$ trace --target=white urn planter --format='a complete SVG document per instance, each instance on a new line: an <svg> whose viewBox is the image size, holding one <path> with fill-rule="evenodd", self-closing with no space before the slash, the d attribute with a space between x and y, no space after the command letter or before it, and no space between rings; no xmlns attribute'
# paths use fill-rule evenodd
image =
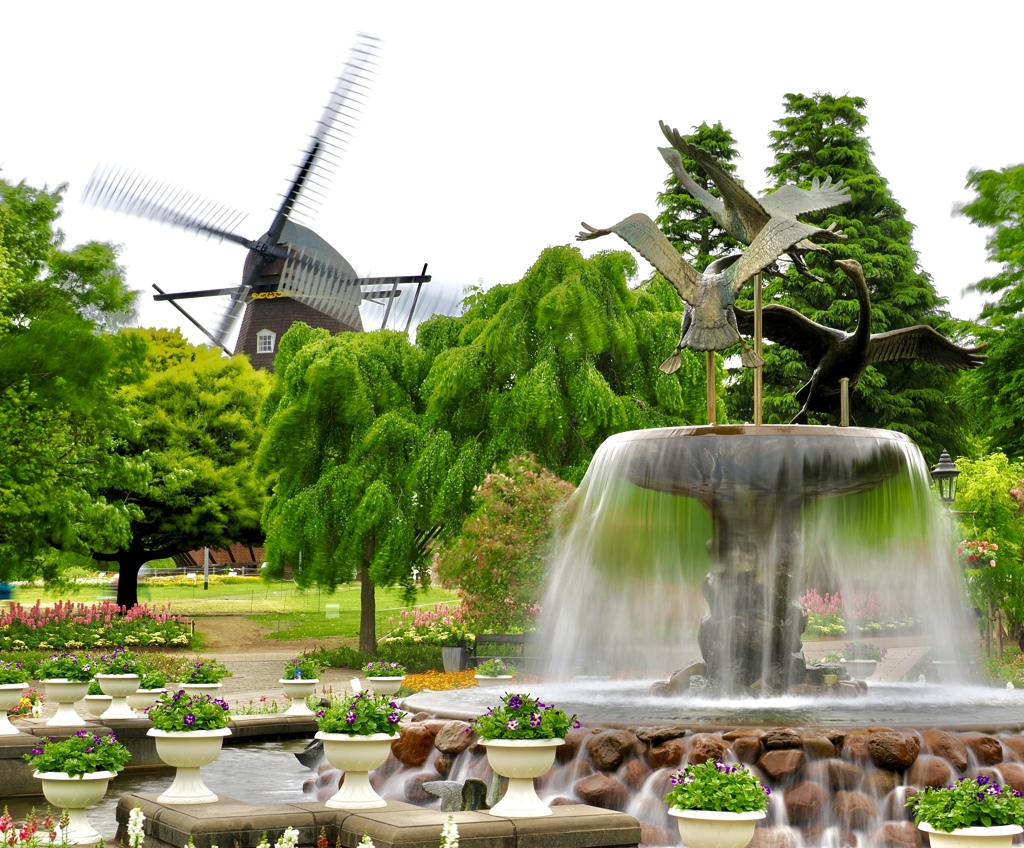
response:
<svg viewBox="0 0 1024 848"><path fill-rule="evenodd" d="M86 708L90 715L98 718L103 715L110 706L112 699L110 695L86 695L83 700Z"/></svg>
<svg viewBox="0 0 1024 848"><path fill-rule="evenodd" d="M383 733L364 735L353 735L318 731L314 737L322 741L325 756L330 764L344 772L344 780L338 792L325 803L328 808L350 810L364 810L384 807L387 803L373 788L369 780L369 772L381 766L386 761L391 749L391 744L399 737Z"/></svg>
<svg viewBox="0 0 1024 848"><path fill-rule="evenodd" d="M1024 832L1024 828L1016 825L1010 825L986 827L973 827L958 829L951 832L944 832L936 830L926 823L921 823L918 828L927 833L932 848L1005 848L1010 848L1014 836Z"/></svg>
<svg viewBox="0 0 1024 848"><path fill-rule="evenodd" d="M164 688L156 688L154 689L139 689L135 692L127 696L127 700L128 706L132 708L136 717L146 718L147 716L145 711L150 707L155 705L159 700L161 695L168 691Z"/></svg>
<svg viewBox="0 0 1024 848"><path fill-rule="evenodd" d="M670 815L676 817L680 835L687 848L744 848L752 841L757 821L766 818L766 812L748 812L740 813L697 810L683 810L673 807L668 810Z"/></svg>
<svg viewBox="0 0 1024 848"><path fill-rule="evenodd" d="M46 721L46 726L80 726L86 724L85 720L78 715L75 709L75 703L85 698L88 692L89 681L72 681L65 678L54 678L42 680L47 699L58 704L56 714Z"/></svg>
<svg viewBox="0 0 1024 848"><path fill-rule="evenodd" d="M850 677L857 680L865 680L871 677L875 673L877 666L877 661L868 659L848 659L843 663Z"/></svg>
<svg viewBox="0 0 1024 848"><path fill-rule="evenodd" d="M175 777L169 789L158 797L157 802L165 804L200 804L217 802L218 798L204 783L201 776L201 767L212 763L220 753L224 738L232 733L230 728L211 730L181 731L165 731L150 727L146 734L154 738L158 755L163 762L177 769Z"/></svg>
<svg viewBox="0 0 1024 848"><path fill-rule="evenodd" d="M306 705L306 698L315 693L319 678L309 679L287 679L281 678L279 682L283 688L286 696L291 702L289 708L282 714L286 716L311 716L315 713Z"/></svg>
<svg viewBox="0 0 1024 848"><path fill-rule="evenodd" d="M7 735L14 735L21 732L9 721L8 711L16 707L24 694L28 691L29 687L27 683L16 683L14 684L0 684L0 736Z"/></svg>
<svg viewBox="0 0 1024 848"><path fill-rule="evenodd" d="M96 679L104 693L111 696L111 704L101 717L105 720L113 719L136 718L134 711L127 703L127 696L137 691L140 680L139 674L97 674Z"/></svg>
<svg viewBox="0 0 1024 848"><path fill-rule="evenodd" d="M116 774L108 771L100 771L73 777L63 772L37 772L33 775L41 780L43 793L48 803L57 810L68 810L68 825L62 835L69 845L88 845L98 843L101 838L100 833L91 826L87 818L87 809L101 801L106 793L109 782Z"/></svg>
<svg viewBox="0 0 1024 848"><path fill-rule="evenodd" d="M478 674L474 676L479 688L493 688L506 686L508 682L512 679L512 675L484 675Z"/></svg>
<svg viewBox="0 0 1024 848"><path fill-rule="evenodd" d="M485 748L489 764L494 772L509 779L507 790L501 800L489 810L491 815L517 818L551 816L553 811L539 797L534 786L534 779L546 773L554 763L556 748L564 743L563 739L518 740L480 739Z"/></svg>
<svg viewBox="0 0 1024 848"><path fill-rule="evenodd" d="M400 689L405 678L404 676L381 677L377 676L363 678L370 684L368 685L376 695L393 695Z"/></svg>
<svg viewBox="0 0 1024 848"><path fill-rule="evenodd" d="M178 684L178 690L184 690L188 696L199 695L207 695L212 698L217 698L222 687L222 683L197 683L183 682Z"/></svg>

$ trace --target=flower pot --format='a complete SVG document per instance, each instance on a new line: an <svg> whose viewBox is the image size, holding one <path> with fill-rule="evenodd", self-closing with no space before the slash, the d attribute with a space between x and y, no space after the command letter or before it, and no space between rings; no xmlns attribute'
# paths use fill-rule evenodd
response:
<svg viewBox="0 0 1024 848"><path fill-rule="evenodd" d="M919 829L929 834L929 840L932 848L1004 848L1008 848L1012 845L1013 836L1024 831L1020 826L1012 825L985 827L973 827L958 829L951 832L943 832L935 830L926 823L920 823Z"/></svg>
<svg viewBox="0 0 1024 848"><path fill-rule="evenodd" d="M492 688L505 686L512 678L512 675L484 675L478 674L474 676L479 688Z"/></svg>
<svg viewBox="0 0 1024 848"><path fill-rule="evenodd" d="M140 689L133 693L127 696L127 703L134 711L136 717L147 718L146 710L150 707L155 705L159 700L161 695L167 691L166 688L158 688L154 689Z"/></svg>
<svg viewBox="0 0 1024 848"><path fill-rule="evenodd" d="M393 695L400 689L405 678L404 676L380 677L369 677L365 678L373 692L378 695Z"/></svg>
<svg viewBox="0 0 1024 848"><path fill-rule="evenodd" d="M56 678L42 680L47 699L56 702L58 706L56 714L45 722L46 726L80 726L86 723L77 713L74 706L76 702L83 699L88 694L89 682L71 681L65 678Z"/></svg>
<svg viewBox="0 0 1024 848"><path fill-rule="evenodd" d="M110 706L112 699L110 695L85 695L84 701L87 711L93 716L98 718L103 715Z"/></svg>
<svg viewBox="0 0 1024 848"><path fill-rule="evenodd" d="M167 804L199 804L216 802L219 798L203 782L200 771L201 767L212 763L221 751L224 738L232 733L229 728L211 730L181 731L166 731L150 728L146 733L155 739L157 754L163 762L178 769L169 789L158 797L157 802Z"/></svg>
<svg viewBox="0 0 1024 848"><path fill-rule="evenodd" d="M557 746L564 744L564 739L516 740L482 739L480 743L485 746L489 764L494 772L509 779L507 790L501 800L489 810L491 815L509 817L537 817L553 815L550 807L543 803L537 794L533 783L534 779L546 773L553 765Z"/></svg>
<svg viewBox="0 0 1024 848"><path fill-rule="evenodd" d="M468 666L468 652L463 646L443 646L442 649L444 672L453 672L465 670Z"/></svg>
<svg viewBox="0 0 1024 848"><path fill-rule="evenodd" d="M96 679L104 693L111 696L112 700L108 709L100 717L105 720L113 719L136 718L134 711L127 703L127 696L137 691L140 680L139 674L97 674Z"/></svg>
<svg viewBox="0 0 1024 848"><path fill-rule="evenodd" d="M101 835L88 822L86 810L103 799L108 787L109 780L116 776L110 771L100 771L73 777L63 772L37 772L33 775L41 780L43 793L48 803L55 808L68 811L68 825L63 835L69 845L83 845L94 844L100 841Z"/></svg>
<svg viewBox="0 0 1024 848"><path fill-rule="evenodd" d="M213 698L217 698L222 687L222 683L195 683L183 682L177 684L178 690L184 690L188 696L197 695L207 695Z"/></svg>
<svg viewBox="0 0 1024 848"><path fill-rule="evenodd" d="M288 716L311 716L315 713L304 703L307 697L314 694L320 679L282 679L278 681L283 688L285 695L291 702L290 707L282 714Z"/></svg>
<svg viewBox="0 0 1024 848"><path fill-rule="evenodd" d="M399 737L381 733L366 735L351 735L318 731L314 737L322 741L324 753L329 763L344 772L344 781L338 792L326 802L326 806L337 809L362 810L384 807L388 803L376 793L369 781L369 772L383 765L391 750L391 744Z"/></svg>
<svg viewBox="0 0 1024 848"><path fill-rule="evenodd" d="M877 667L877 661L868 659L846 659L843 664L851 678L859 680L865 680L873 675Z"/></svg>
<svg viewBox="0 0 1024 848"><path fill-rule="evenodd" d="M689 848L743 848L749 844L753 837L757 821L766 818L765 812L749 812L739 813L696 810L683 810L673 807L667 812L677 818L677 825L684 844Z"/></svg>
<svg viewBox="0 0 1024 848"><path fill-rule="evenodd" d="M25 683L16 683L14 684L0 684L0 736L17 734L21 732L12 725L6 713L18 705L24 693L28 692L29 686Z"/></svg>

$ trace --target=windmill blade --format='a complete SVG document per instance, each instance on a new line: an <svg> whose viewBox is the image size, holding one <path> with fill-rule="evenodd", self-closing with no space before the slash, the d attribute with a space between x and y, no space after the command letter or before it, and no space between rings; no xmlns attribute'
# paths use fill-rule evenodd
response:
<svg viewBox="0 0 1024 848"><path fill-rule="evenodd" d="M166 300L209 339L213 344L222 348L227 353L231 354L223 345L219 343L213 335L189 313L185 309L175 302L175 295L169 295L160 288L157 284L153 284L153 288L158 292L158 299Z"/></svg>
<svg viewBox="0 0 1024 848"><path fill-rule="evenodd" d="M98 167L90 177L83 194L84 201L97 207L167 224L222 240L232 241L249 248L257 247L257 243L235 232L246 215L227 206L209 201L197 194L176 189L165 183L158 182L131 171Z"/></svg>
<svg viewBox="0 0 1024 848"><path fill-rule="evenodd" d="M285 261L277 291L292 297L299 302L350 325L355 323L362 297L362 291L358 278L344 276L312 252L302 249L293 248Z"/></svg>

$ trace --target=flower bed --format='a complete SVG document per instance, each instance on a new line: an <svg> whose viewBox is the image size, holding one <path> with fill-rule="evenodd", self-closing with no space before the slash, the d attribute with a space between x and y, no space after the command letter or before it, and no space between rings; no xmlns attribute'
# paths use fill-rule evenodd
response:
<svg viewBox="0 0 1024 848"><path fill-rule="evenodd" d="M13 603L8 610L0 613L0 651L17 651L34 649L51 650L85 650L132 646L165 646L188 647L191 641L189 621L185 616L171 614L169 608L142 604L127 610L111 602L88 604L58 601L51 607L43 607L40 602L28 607Z"/></svg>

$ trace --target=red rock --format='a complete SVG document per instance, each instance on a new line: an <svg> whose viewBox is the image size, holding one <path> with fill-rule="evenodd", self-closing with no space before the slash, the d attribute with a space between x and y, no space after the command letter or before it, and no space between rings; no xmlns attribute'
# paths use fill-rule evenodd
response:
<svg viewBox="0 0 1024 848"><path fill-rule="evenodd" d="M739 762L750 764L756 763L762 752L762 746L759 738L754 736L750 736L737 739L732 743L733 752Z"/></svg>
<svg viewBox="0 0 1024 848"><path fill-rule="evenodd" d="M399 737L392 745L392 752L397 759L406 766L416 767L424 765L434 749L434 735L424 724L413 724L402 727Z"/></svg>
<svg viewBox="0 0 1024 848"><path fill-rule="evenodd" d="M449 777L455 758L446 754L439 754L434 760L433 765L438 774L445 779Z"/></svg>
<svg viewBox="0 0 1024 848"><path fill-rule="evenodd" d="M565 739L564 744L556 748L556 762L564 764L574 759L578 752L582 743L590 734L584 729L578 728L569 731Z"/></svg>
<svg viewBox="0 0 1024 848"><path fill-rule="evenodd" d="M980 734L963 734L963 739L980 766L994 765L1003 762L1003 752L1000 740L992 736Z"/></svg>
<svg viewBox="0 0 1024 848"><path fill-rule="evenodd" d="M678 844L679 835L677 830L672 831L649 823L641 822L640 826L641 844L648 846L674 846Z"/></svg>
<svg viewBox="0 0 1024 848"><path fill-rule="evenodd" d="M861 768L851 763L836 759L829 759L826 763L826 772L829 786L833 791L854 789L860 786L865 775Z"/></svg>
<svg viewBox="0 0 1024 848"><path fill-rule="evenodd" d="M587 752L596 768L602 771L616 771L633 751L636 741L635 737L629 731L622 730L618 731L609 731L589 738L586 743Z"/></svg>
<svg viewBox="0 0 1024 848"><path fill-rule="evenodd" d="M820 846L827 845L831 848L855 848L859 845L856 835L849 831L836 827L828 827L829 833L825 833L826 825L817 825L800 830L805 846Z"/></svg>
<svg viewBox="0 0 1024 848"><path fill-rule="evenodd" d="M907 780L910 785L921 787L939 787L947 785L955 779L952 766L943 758L932 755L921 755L907 774Z"/></svg>
<svg viewBox="0 0 1024 848"><path fill-rule="evenodd" d="M945 731L937 729L931 729L922 733L922 751L942 758L947 761L959 772L965 772L968 766L967 746L961 739Z"/></svg>
<svg viewBox="0 0 1024 848"><path fill-rule="evenodd" d="M650 765L656 769L668 766L673 767L679 766L686 754L687 748L685 740L681 738L676 738L667 741L652 748L649 755Z"/></svg>
<svg viewBox="0 0 1024 848"><path fill-rule="evenodd" d="M791 728L774 728L765 732L763 739L764 747L770 750L781 749L798 748L802 746L802 741L801 734L797 731Z"/></svg>
<svg viewBox="0 0 1024 848"><path fill-rule="evenodd" d="M639 791L652 773L652 769L641 759L632 759L626 765L623 776L626 784L634 791Z"/></svg>
<svg viewBox="0 0 1024 848"><path fill-rule="evenodd" d="M757 827L748 848L800 848L797 837L791 828L779 826L767 826L765 827Z"/></svg>
<svg viewBox="0 0 1024 848"><path fill-rule="evenodd" d="M1014 759L1020 760L1024 759L1024 735L1015 734L1001 736L1000 739L1005 749L1012 753Z"/></svg>
<svg viewBox="0 0 1024 848"><path fill-rule="evenodd" d="M828 809L830 800L828 790L820 784L809 781L804 781L797 784L785 792L784 800L787 816L790 823L795 826L815 825L821 822L825 813Z"/></svg>
<svg viewBox="0 0 1024 848"><path fill-rule="evenodd" d="M868 746L868 735L866 731L853 731L845 734L841 750L841 757L845 760L861 763L867 762L870 758Z"/></svg>
<svg viewBox="0 0 1024 848"><path fill-rule="evenodd" d="M904 771L912 765L920 753L920 742L915 734L888 730L877 732L872 732L869 737L868 748L871 759L878 767L900 771Z"/></svg>
<svg viewBox="0 0 1024 848"><path fill-rule="evenodd" d="M719 761L725 757L729 748L728 744L720 736L704 733L696 733L690 739L688 763L693 764L702 764L707 761L712 760Z"/></svg>
<svg viewBox="0 0 1024 848"><path fill-rule="evenodd" d="M612 810L623 811L629 794L627 787L615 777L607 773L601 772L585 778L574 785L574 791L585 804Z"/></svg>
<svg viewBox="0 0 1024 848"><path fill-rule="evenodd" d="M871 833L867 844L873 848L921 848L923 843L921 832L911 822L889 822Z"/></svg>
<svg viewBox="0 0 1024 848"><path fill-rule="evenodd" d="M998 770L1000 774L1000 782L1010 786L1020 792L1024 792L1024 766L1016 763L1002 763Z"/></svg>
<svg viewBox="0 0 1024 848"><path fill-rule="evenodd" d="M804 752L799 749L786 749L782 750L767 751L758 761L758 765L774 783L781 783L793 778L803 765L804 759Z"/></svg>
<svg viewBox="0 0 1024 848"><path fill-rule="evenodd" d="M833 816L844 826L851 829L861 829L868 825L876 816L878 811L874 800L863 792L855 791L840 790L833 795L832 808Z"/></svg>
<svg viewBox="0 0 1024 848"><path fill-rule="evenodd" d="M822 735L814 734L805 734L802 738L802 745L805 752L811 757L818 759L824 759L834 757L836 753L836 747L828 738Z"/></svg>
<svg viewBox="0 0 1024 848"><path fill-rule="evenodd" d="M886 769L873 769L866 774L864 782L864 790L870 793L873 797L880 798L884 797L895 789L900 783L900 778L897 773Z"/></svg>

